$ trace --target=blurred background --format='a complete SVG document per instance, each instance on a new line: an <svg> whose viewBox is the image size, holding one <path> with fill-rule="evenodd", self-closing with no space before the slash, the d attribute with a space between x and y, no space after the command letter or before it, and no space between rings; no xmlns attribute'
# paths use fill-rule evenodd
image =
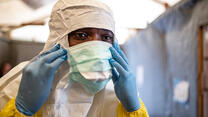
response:
<svg viewBox="0 0 208 117"><path fill-rule="evenodd" d="M105 3L110 6L113 11L116 24L116 36L118 41L128 58L131 67L139 83L139 87L140 95L144 102L151 117L208 117L208 33L208 0L101 0ZM0 0L0 64L1 76L7 73L11 68L24 61L29 60L35 56L42 50L44 43L48 38L49 32L48 23L52 7L57 0Z"/></svg>

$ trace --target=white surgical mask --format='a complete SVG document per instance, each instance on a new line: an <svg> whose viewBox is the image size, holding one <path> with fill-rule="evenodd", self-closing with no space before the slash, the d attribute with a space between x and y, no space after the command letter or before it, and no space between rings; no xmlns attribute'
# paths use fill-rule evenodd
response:
<svg viewBox="0 0 208 117"><path fill-rule="evenodd" d="M91 93L94 94L98 92L103 89L108 82L112 76L111 66L108 59L113 58L109 49L112 45L106 42L100 41L89 41L74 46L69 48L68 52L69 56L68 54L69 59L68 60L70 64L70 73L69 77L72 81L80 83L83 87Z"/></svg>

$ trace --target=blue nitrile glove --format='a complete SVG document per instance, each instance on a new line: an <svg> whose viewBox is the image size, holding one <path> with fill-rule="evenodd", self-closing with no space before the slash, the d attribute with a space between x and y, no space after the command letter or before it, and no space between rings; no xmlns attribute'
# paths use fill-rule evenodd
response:
<svg viewBox="0 0 208 117"><path fill-rule="evenodd" d="M67 52L65 49L61 48L59 44L52 48L48 51L43 53L30 63L23 69L22 77L15 104L17 109L22 113L25 115L30 116L37 112L39 110L46 100L50 92L50 90L52 86L55 73L59 66L66 60L67 60Z"/></svg>
<svg viewBox="0 0 208 117"><path fill-rule="evenodd" d="M111 46L110 50L113 58L109 60L111 65L112 65L112 72L113 76L112 78L116 95L124 107L128 112L132 112L138 110L140 107L140 103L137 88L136 83L136 79L130 69L126 58L124 54L117 43L114 43L112 48Z"/></svg>

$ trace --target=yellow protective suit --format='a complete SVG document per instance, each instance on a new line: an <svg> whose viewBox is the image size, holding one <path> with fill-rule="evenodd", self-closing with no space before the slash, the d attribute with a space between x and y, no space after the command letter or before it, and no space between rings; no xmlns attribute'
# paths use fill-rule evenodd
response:
<svg viewBox="0 0 208 117"><path fill-rule="evenodd" d="M132 112L127 112L124 108L120 102L118 106L117 109L117 117L149 117L149 116L145 107L142 101L141 100L140 98L141 106L141 108L136 111ZM19 112L18 111L15 106L15 99L11 99L8 103L0 113L0 117L27 117L25 116ZM34 117L42 117L42 110L40 110L34 115L32 116Z"/></svg>

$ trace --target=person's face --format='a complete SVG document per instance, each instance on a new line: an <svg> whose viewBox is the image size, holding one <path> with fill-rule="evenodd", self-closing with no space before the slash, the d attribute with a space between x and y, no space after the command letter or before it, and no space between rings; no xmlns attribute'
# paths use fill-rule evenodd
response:
<svg viewBox="0 0 208 117"><path fill-rule="evenodd" d="M84 29L79 29L68 34L68 37L69 47L82 43L89 41L93 41L97 40L106 42L112 44L114 40L114 35L111 31L103 29L93 28L82 28Z"/></svg>

